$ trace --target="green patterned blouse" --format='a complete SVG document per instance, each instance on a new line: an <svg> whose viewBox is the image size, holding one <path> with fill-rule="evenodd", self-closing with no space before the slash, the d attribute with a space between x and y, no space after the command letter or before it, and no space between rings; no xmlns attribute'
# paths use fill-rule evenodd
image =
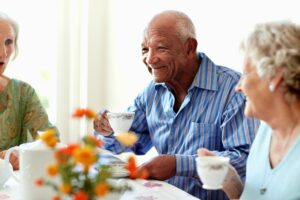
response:
<svg viewBox="0 0 300 200"><path fill-rule="evenodd" d="M37 134L37 131L41 131L47 128L56 128L49 122L47 114L40 101L35 91L29 84L19 80L11 79L0 95L0 151L5 150L11 147L19 145L30 141L30 138L36 138Z"/></svg>

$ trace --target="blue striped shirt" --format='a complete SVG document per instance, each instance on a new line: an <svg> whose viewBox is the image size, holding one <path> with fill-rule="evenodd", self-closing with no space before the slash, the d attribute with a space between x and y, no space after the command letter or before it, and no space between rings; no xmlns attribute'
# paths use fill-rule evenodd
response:
<svg viewBox="0 0 300 200"><path fill-rule="evenodd" d="M173 109L175 101L174 96L168 87L163 83L157 84L152 81L136 98L133 105L127 109L135 112L135 117L131 129L139 135L138 142L130 149L126 149L117 142L113 136L104 137L105 144L105 148L117 153L130 150L138 154L145 154L153 145L159 154L167 154L176 156L176 176L166 181L176 186L201 199L226 199L225 195L222 191L206 190L202 189L202 184L197 174L196 169L195 157L197 156L197 149L203 147L213 151L218 155L230 157L231 164L235 167L241 176L245 177L245 167L250 145L251 145L260 122L256 120L244 117L245 98L242 94L235 92L234 88L240 78L240 74L228 68L216 65L203 53L199 53L202 59L197 73L180 108L176 114Z"/></svg>

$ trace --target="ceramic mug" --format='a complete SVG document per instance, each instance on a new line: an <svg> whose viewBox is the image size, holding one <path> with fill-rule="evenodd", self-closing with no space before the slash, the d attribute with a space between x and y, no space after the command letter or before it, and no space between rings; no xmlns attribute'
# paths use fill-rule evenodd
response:
<svg viewBox="0 0 300 200"><path fill-rule="evenodd" d="M227 174L229 167L229 159L228 157L216 156L202 156L196 158L197 167L197 171L200 178L203 184L203 188L205 189L212 190L222 189L222 185Z"/></svg>
<svg viewBox="0 0 300 200"><path fill-rule="evenodd" d="M49 187L41 186L37 186L35 183L36 179L39 179L46 176L46 169L49 164L54 163L53 151L48 147L40 140L30 143L23 144L19 146L8 149L5 156L6 162L8 162L10 155L12 151L17 151L19 154L20 171L19 175L20 191L20 196L25 200L50 200L55 194L53 190ZM49 179L49 177L46 178Z"/></svg>

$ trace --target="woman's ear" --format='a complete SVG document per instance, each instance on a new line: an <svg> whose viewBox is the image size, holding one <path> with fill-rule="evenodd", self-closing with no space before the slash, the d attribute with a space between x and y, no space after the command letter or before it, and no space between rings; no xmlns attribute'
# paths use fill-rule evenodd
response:
<svg viewBox="0 0 300 200"><path fill-rule="evenodd" d="M276 91L276 89L280 87L283 81L283 71L284 70L280 69L278 70L277 70L274 76L270 79L269 88L270 92L272 92Z"/></svg>

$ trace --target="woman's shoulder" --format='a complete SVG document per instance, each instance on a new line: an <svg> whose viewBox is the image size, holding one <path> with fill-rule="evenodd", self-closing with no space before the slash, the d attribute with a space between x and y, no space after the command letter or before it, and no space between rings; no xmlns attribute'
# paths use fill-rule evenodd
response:
<svg viewBox="0 0 300 200"><path fill-rule="evenodd" d="M28 83L24 81L17 79L11 79L10 84L11 84L13 88L18 88L22 91L34 91L34 88Z"/></svg>
<svg viewBox="0 0 300 200"><path fill-rule="evenodd" d="M31 86L28 82L18 79L12 78L11 81L11 83L15 84L14 85L27 87L31 87Z"/></svg>

